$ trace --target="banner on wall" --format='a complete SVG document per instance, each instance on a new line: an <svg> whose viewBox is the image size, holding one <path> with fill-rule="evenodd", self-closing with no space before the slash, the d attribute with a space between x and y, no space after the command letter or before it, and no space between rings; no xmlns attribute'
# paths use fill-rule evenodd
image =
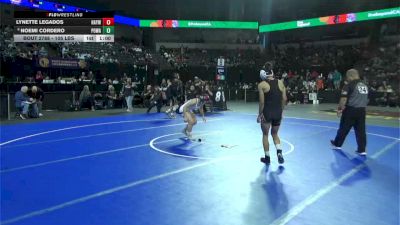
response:
<svg viewBox="0 0 400 225"><path fill-rule="evenodd" d="M87 64L85 60L77 59L70 59L56 58L52 58L42 57L37 60L37 66L43 68L54 68L73 69L85 69L87 66Z"/></svg>
<svg viewBox="0 0 400 225"><path fill-rule="evenodd" d="M400 17L400 7L394 7L396 8L391 8L360 12L354 13L349 13L337 15L326 16L301 20L278 23L263 25L259 25L259 33L268 32L283 30L303 28L310 27L331 25L338 24L350 23L369 20L384 19L391 18Z"/></svg>
<svg viewBox="0 0 400 225"><path fill-rule="evenodd" d="M157 19L147 20L149 19L144 20L140 19L140 27L163 28L190 28L213 29L249 29L258 30L258 22L233 21L201 21L193 20L195 21L189 20L165 20Z"/></svg>

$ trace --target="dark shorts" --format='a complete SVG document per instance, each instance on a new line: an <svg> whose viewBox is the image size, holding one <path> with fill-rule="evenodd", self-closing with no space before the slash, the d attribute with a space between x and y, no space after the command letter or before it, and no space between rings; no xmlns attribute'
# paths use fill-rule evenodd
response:
<svg viewBox="0 0 400 225"><path fill-rule="evenodd" d="M280 126L282 118L282 112L265 112L263 113L264 117L266 123L269 123L273 126Z"/></svg>

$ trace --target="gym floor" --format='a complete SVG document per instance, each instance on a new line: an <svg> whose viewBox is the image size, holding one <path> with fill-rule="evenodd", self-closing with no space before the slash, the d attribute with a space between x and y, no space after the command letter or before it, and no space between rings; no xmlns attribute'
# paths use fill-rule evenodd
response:
<svg viewBox="0 0 400 225"><path fill-rule="evenodd" d="M398 109L371 107L368 119L368 157L363 157L355 155L356 145L353 131L349 134L342 151L330 150L329 140L335 136L339 120L333 113L334 105L292 105L287 108L280 132L286 164L278 165L273 145L271 145L272 163L267 167L258 160L263 154L261 142L261 131L256 121L257 103L232 102L227 104L231 111L207 114L208 123L199 122L193 132L195 141L186 140L181 132L184 127L183 118L167 119L165 114L145 114L143 109L137 109L134 115L115 110L92 112L74 112L66 113L44 112L45 117L37 120L19 121L1 121L1 224L30 225L86 225L90 224L103 225L155 225L201 224L242 225L274 224L313 225L399 224L399 122Z"/></svg>

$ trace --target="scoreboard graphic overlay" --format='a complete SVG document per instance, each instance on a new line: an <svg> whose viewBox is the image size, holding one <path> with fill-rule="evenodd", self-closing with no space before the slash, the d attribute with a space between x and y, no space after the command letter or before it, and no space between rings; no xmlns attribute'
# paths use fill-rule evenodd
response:
<svg viewBox="0 0 400 225"><path fill-rule="evenodd" d="M14 42L114 42L114 14L111 12L24 12L18 11L14 13L15 20L14 29Z"/></svg>

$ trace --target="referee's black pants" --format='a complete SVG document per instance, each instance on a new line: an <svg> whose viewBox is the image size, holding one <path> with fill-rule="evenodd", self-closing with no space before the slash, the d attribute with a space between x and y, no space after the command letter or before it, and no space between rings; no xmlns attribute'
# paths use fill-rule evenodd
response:
<svg viewBox="0 0 400 225"><path fill-rule="evenodd" d="M159 113L161 112L162 104L162 100L160 99L161 100L154 101L150 101L150 103L148 104L150 104L148 108L147 112L148 114L155 105L157 108L157 112Z"/></svg>
<svg viewBox="0 0 400 225"><path fill-rule="evenodd" d="M355 134L359 152L364 152L366 148L366 130L365 126L366 116L366 108L356 108L347 106L343 111L340 123L340 126L335 139L334 144L340 148L343 144L345 139L352 127L354 127Z"/></svg>

